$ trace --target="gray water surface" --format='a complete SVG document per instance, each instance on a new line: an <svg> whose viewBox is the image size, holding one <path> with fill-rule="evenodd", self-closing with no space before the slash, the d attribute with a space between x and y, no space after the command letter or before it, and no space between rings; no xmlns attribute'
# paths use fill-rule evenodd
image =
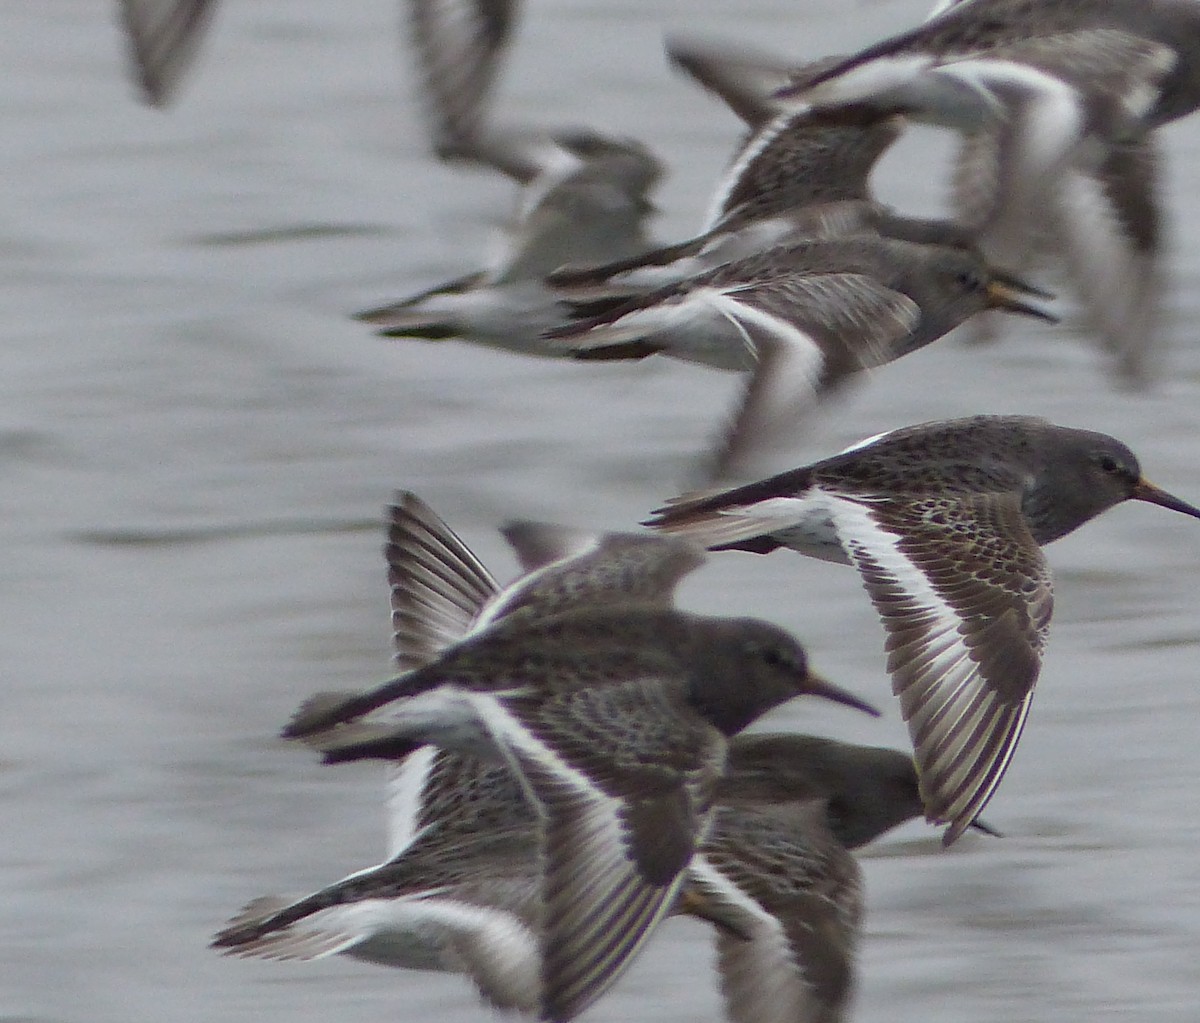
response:
<svg viewBox="0 0 1200 1023"><path fill-rule="evenodd" d="M382 557L381 509L397 486L421 493L503 577L514 568L494 528L514 515L622 529L677 490L739 384L733 377L675 364L561 366L467 347L378 340L345 314L473 268L513 199L508 183L440 166L427 157L398 39L395 0L226 0L196 75L169 114L139 108L121 69L114 12L93 0L0 4L0 667L4 679L0 734L0 1019L61 1023L484 1020L491 1016L462 980L333 961L292 965L222 959L204 948L210 935L242 902L265 892L302 892L377 859L383 848L376 769L326 769L273 737L298 702L315 690L369 685L388 673L389 631ZM1007 838L968 838L944 855L930 830L914 823L865 854L869 907L856 1018L863 1021L1195 1021L1200 1000L1200 699L1195 682L1200 627L1198 523L1145 505L1125 505L1050 549L1059 598L1041 688L1017 758L986 816ZM732 116L664 69L662 30L684 28L809 56L859 45L924 15L920 0L851 4L842 0L530 0L499 107L512 120L591 123L646 138L674 168L661 194L663 238L693 230L738 132ZM1200 257L1199 120L1164 132L1173 246L1166 379L1148 395L1114 392L1095 353L1070 330L1017 324L1001 346L974 350L949 339L878 373L819 419L795 464L887 427L984 411L1032 413L1117 434L1139 453L1151 479L1184 497L1200 501ZM907 741L883 671L882 633L852 571L783 554L720 556L686 584L683 602L696 610L765 615L802 635L824 673L887 707L881 723L836 708L788 707L767 723L886 745ZM704 929L674 921L615 991L586 1015L591 1022L720 1018ZM938 208L946 143L924 132L887 162L883 192L906 209Z"/></svg>

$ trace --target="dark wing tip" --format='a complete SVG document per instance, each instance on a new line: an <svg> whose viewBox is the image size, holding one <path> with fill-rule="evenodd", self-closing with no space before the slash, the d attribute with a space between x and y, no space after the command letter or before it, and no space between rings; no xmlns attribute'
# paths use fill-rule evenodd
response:
<svg viewBox="0 0 1200 1023"><path fill-rule="evenodd" d="M289 905L289 900L275 896L266 896L253 899L240 909L211 940L208 947L231 952L241 946L257 940L270 930L269 921L280 910Z"/></svg>
<svg viewBox="0 0 1200 1023"><path fill-rule="evenodd" d="M571 352L571 357L579 361L608 361L642 359L665 351L665 346L643 339L638 339L633 341L617 342Z"/></svg>
<svg viewBox="0 0 1200 1023"><path fill-rule="evenodd" d="M281 731L280 736L285 739L296 739L305 738L330 728L346 720L350 715L350 709L359 694L346 691L318 693L304 701Z"/></svg>

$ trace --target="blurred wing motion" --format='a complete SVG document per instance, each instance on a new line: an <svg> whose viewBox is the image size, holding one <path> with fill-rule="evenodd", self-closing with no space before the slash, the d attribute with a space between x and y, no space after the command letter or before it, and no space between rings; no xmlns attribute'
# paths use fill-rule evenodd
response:
<svg viewBox="0 0 1200 1023"><path fill-rule="evenodd" d="M217 5L217 0L119 0L120 15L125 30L132 69L141 90L144 101L152 106L161 107L170 103L180 82L194 61L202 39Z"/></svg>
<svg viewBox="0 0 1200 1023"><path fill-rule="evenodd" d="M496 78L511 38L518 7L517 0L407 0L409 35L418 65L422 96L436 154L444 158L472 157L482 129Z"/></svg>

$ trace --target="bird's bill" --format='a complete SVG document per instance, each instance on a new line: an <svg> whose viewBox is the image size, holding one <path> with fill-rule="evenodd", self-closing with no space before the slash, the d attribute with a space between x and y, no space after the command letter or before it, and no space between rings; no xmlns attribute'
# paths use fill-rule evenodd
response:
<svg viewBox="0 0 1200 1023"><path fill-rule="evenodd" d="M1019 293L1050 301L1054 300L1057 296L1052 292L1034 285L1017 275L1003 269L992 267L991 272L992 279L1009 288Z"/></svg>
<svg viewBox="0 0 1200 1023"><path fill-rule="evenodd" d="M1141 478L1135 486L1131 498L1158 505L1193 517L1200 518L1200 509L1176 497Z"/></svg>
<svg viewBox="0 0 1200 1023"><path fill-rule="evenodd" d="M994 271L986 290L988 307L1038 318L1051 323L1059 323L1059 318L1048 310L1039 305L1026 301L1024 296L1032 296L1048 300L1054 296L1011 275Z"/></svg>
<svg viewBox="0 0 1200 1023"><path fill-rule="evenodd" d="M881 716L880 711L870 704L860 699L851 693L829 682L816 673L809 671L805 690L807 694L820 697L849 706L876 717Z"/></svg>

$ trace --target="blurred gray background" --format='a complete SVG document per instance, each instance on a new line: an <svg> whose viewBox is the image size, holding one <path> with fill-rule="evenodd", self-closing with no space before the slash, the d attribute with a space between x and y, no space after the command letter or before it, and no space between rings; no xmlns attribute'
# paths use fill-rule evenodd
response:
<svg viewBox="0 0 1200 1023"><path fill-rule="evenodd" d="M394 0L225 0L195 75L167 114L141 108L124 73L113 5L93 0L0 3L0 708L0 1019L51 1022L486 1020L490 1015L463 980L334 961L306 965L227 961L204 948L211 932L250 896L304 891L376 860L382 849L378 771L369 766L331 770L273 738L297 702L314 690L370 685L390 670L380 511L395 487L417 490L505 577L514 565L493 530L514 515L625 529L679 488L738 385L733 376L671 363L613 366L545 363L464 346L376 339L346 315L475 267L514 197L507 182L438 165L426 155ZM1195 521L1130 503L1050 549L1059 599L1041 689L1010 773L985 815L1007 838L966 838L949 854L917 823L865 853L869 907L856 1018L865 1021L1194 1021L1200 994L1200 696L1195 682L1200 629L1200 529ZM739 130L731 115L665 69L661 32L680 27L807 57L858 46L925 15L922 0L528 0L499 103L500 116L528 122L584 122L645 138L671 163L658 228L664 240L693 231ZM1165 133L1173 242L1166 379L1148 395L1115 393L1093 351L1071 330L1016 324L1003 344L981 351L949 339L878 373L818 419L795 465L886 427L984 411L1035 413L1120 435L1160 486L1200 501L1199 191L1195 186L1200 120ZM721 556L687 583L684 604L698 610L765 615L802 635L823 673L885 704L881 632L853 571L783 554ZM707 933L675 921L588 1021L719 1019ZM944 188L946 141L926 132L906 141L881 174L884 195L907 209L936 209ZM896 707L877 723L836 708L788 707L764 723L889 745L907 741Z"/></svg>

